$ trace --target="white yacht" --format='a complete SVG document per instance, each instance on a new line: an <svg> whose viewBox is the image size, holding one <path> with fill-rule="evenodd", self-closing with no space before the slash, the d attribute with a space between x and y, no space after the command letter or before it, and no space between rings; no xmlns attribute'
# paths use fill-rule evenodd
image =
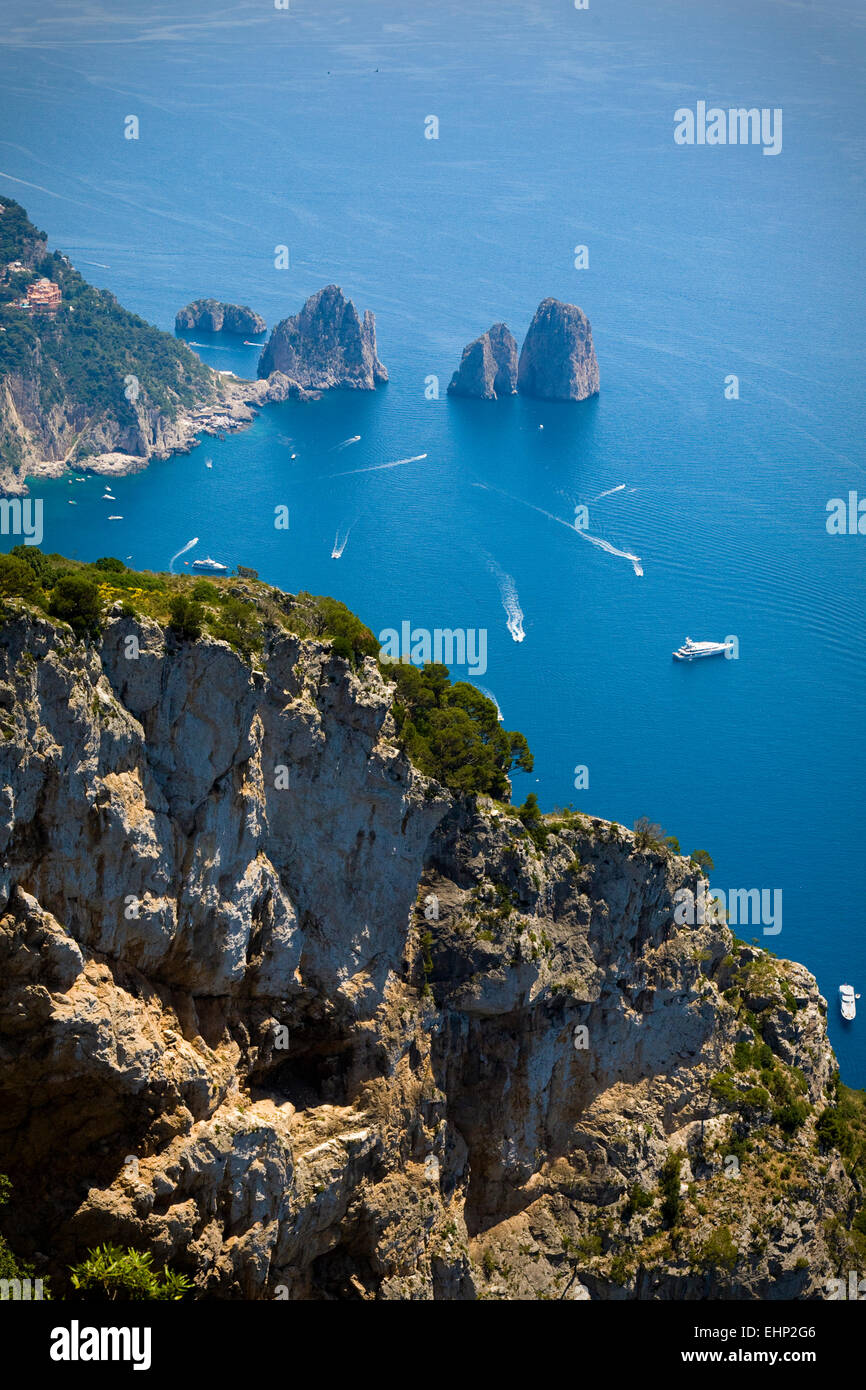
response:
<svg viewBox="0 0 866 1390"><path fill-rule="evenodd" d="M194 561L191 567L196 570L200 570L217 573L226 573L229 567L209 557L202 558Z"/></svg>
<svg viewBox="0 0 866 1390"><path fill-rule="evenodd" d="M691 660L725 654L730 651L729 643L707 642L696 642L687 636L685 643L678 649L673 652L673 658L679 660Z"/></svg>
<svg viewBox="0 0 866 1390"><path fill-rule="evenodd" d="M856 1000L861 996L855 993L852 986L847 984L843 984L839 986L839 993L840 1007L843 1019L849 1021L853 1021L856 1016Z"/></svg>

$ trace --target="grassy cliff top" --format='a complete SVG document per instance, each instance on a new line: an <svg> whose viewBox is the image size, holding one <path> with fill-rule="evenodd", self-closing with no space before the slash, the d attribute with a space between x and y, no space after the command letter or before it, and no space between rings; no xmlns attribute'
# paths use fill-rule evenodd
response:
<svg viewBox="0 0 866 1390"><path fill-rule="evenodd" d="M87 564L20 544L9 555L0 555L0 618L22 605L69 625L78 639L96 642L110 610L129 618L155 620L172 633L177 642L194 642L206 637L227 642L249 666L260 666L268 632L276 629L330 643L333 653L357 669L367 657L379 657L379 644L373 633L341 601L308 593L287 594L259 580L255 571L239 567L236 575L203 577L132 570L112 556ZM379 662L383 676L396 685L392 712L399 744L419 770L457 793L481 793L508 801L511 769L532 770L532 757L523 734L502 729L495 704L467 682L452 682L446 666L431 664L420 670L412 666Z"/></svg>
<svg viewBox="0 0 866 1390"><path fill-rule="evenodd" d="M135 403L154 407L174 419L179 409L211 398L215 390L215 376L185 344L123 308L109 291L97 289L88 283L62 254L48 251L44 234L34 227L21 206L8 198L0 198L0 353L0 379L11 374L35 381L43 413L58 405L79 409L94 419L109 416L126 426L136 425ZM53 316L29 313L18 306L30 283L43 275L61 287L62 304ZM17 465L14 431L0 438L5 462ZM24 269L9 271L8 265L20 261Z"/></svg>

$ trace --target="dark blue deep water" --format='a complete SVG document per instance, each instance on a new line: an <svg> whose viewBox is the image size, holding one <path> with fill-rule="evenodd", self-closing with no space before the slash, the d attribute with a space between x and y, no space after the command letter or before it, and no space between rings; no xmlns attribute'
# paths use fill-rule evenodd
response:
<svg viewBox="0 0 866 1390"><path fill-rule="evenodd" d="M860 0L726 0L595 0L582 12L567 0L293 1L287 13L259 1L91 4L48 0L29 14L2 0L0 191L17 198L89 279L167 330L178 307L202 294L251 304L272 324L332 280L374 314L390 383L374 395L334 394L318 403L268 408L250 430L114 483L117 505L102 502L102 482L43 484L47 547L91 559L108 552L159 569L195 535L199 553L256 567L269 582L340 596L378 632L390 625L488 629L488 671L478 678L535 750L537 768L514 789L631 824L644 813L715 859L714 887L783 889L783 931L762 943L810 966L830 1001L831 1034L847 1081L866 1085L866 1011L844 1032L835 997L843 979L865 991L863 737L865 536L828 536L826 501L866 487L864 463L864 13ZM449 401L444 390L464 343L502 318L521 339L538 301L549 294L582 305L593 325L603 392L586 405ZM697 103L783 108L783 152L770 158L757 147L677 147L673 111ZM684 666L670 660L683 638L739 638L739 659ZM257 350L217 339L199 351L214 366L254 376ZM569 526L579 502L589 506L595 546ZM122 138L126 115L139 115L140 140ZM274 247L290 247L291 269L274 269ZM273 527L277 505L291 508L288 532ZM573 789L576 765L589 767L589 790ZM589 269L574 269L574 246L589 247ZM424 139L426 116L439 116L439 140ZM740 377L740 400L724 399L729 374ZM424 395L431 374L440 380L439 400ZM424 454L422 461L348 473Z"/></svg>

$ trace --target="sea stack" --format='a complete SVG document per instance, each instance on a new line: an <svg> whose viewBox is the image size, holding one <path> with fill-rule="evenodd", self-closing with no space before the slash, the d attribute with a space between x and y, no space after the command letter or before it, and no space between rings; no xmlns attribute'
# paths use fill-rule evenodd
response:
<svg viewBox="0 0 866 1390"><path fill-rule="evenodd" d="M447 389L449 394L482 399L494 399L514 394L517 386L518 362L516 341L505 323L496 323L485 333L464 348L459 368L455 372Z"/></svg>
<svg viewBox="0 0 866 1390"><path fill-rule="evenodd" d="M211 298L204 298L192 302L177 313L175 323L176 332L203 329L214 332L225 331L238 334L260 334L265 332L267 327L265 320L247 306L222 302Z"/></svg>
<svg viewBox="0 0 866 1390"><path fill-rule="evenodd" d="M548 400L579 401L599 393L599 370L593 346L590 322L580 308L548 297L539 305L528 331L520 353L517 387L520 394Z"/></svg>
<svg viewBox="0 0 866 1390"><path fill-rule="evenodd" d="M307 389L319 390L336 388L370 390L388 379L388 374L377 355L374 314L367 310L361 319L354 305L337 285L330 285L310 297L297 315L284 319L273 330L260 359L258 375L263 378L278 370Z"/></svg>

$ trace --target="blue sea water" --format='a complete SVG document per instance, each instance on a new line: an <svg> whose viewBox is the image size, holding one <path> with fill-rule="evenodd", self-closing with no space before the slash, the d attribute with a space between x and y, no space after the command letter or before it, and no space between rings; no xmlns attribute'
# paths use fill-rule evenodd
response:
<svg viewBox="0 0 866 1390"><path fill-rule="evenodd" d="M864 463L864 61L866 17L858 0L596 1L580 12L567 0L444 0L432 7L401 0L293 0L284 12L261 0L111 4L50 0L29 14L1 0L0 191L16 198L90 279L166 330L179 306L203 294L250 304L274 324L329 281L375 313L387 387L266 409L252 428L113 483L117 504L102 502L102 481L44 483L45 545L89 560L107 552L158 569L195 535L199 553L253 566L271 583L337 595L374 627L486 628L489 669L477 678L531 743L537 767L514 788L631 824L644 813L715 860L714 887L783 889L783 931L737 930L812 968L830 1002L831 1036L848 1083L866 1085L866 1005L852 1027L838 1019L837 986L845 979L866 992L864 916L864 537L827 535L826 501L866 487ZM537 303L548 294L580 304L590 317L601 369L601 397L581 405L450 400L444 390L464 344L499 319L522 338ZM674 110L697 103L783 108L783 152L674 145ZM686 638L739 638L738 660L679 665L670 654ZM257 349L210 335L200 355L214 367L254 376ZM579 503L589 506L589 533L612 548L593 546L570 525ZM274 507L290 507L290 530L274 529ZM140 139L123 139L127 115L139 116ZM290 269L274 268L275 246L290 247ZM739 376L740 399L725 400L725 377ZM589 247L589 269L574 269L575 246ZM589 789L574 790L576 766L589 768ZM424 139L427 116L439 117L439 140Z"/></svg>

